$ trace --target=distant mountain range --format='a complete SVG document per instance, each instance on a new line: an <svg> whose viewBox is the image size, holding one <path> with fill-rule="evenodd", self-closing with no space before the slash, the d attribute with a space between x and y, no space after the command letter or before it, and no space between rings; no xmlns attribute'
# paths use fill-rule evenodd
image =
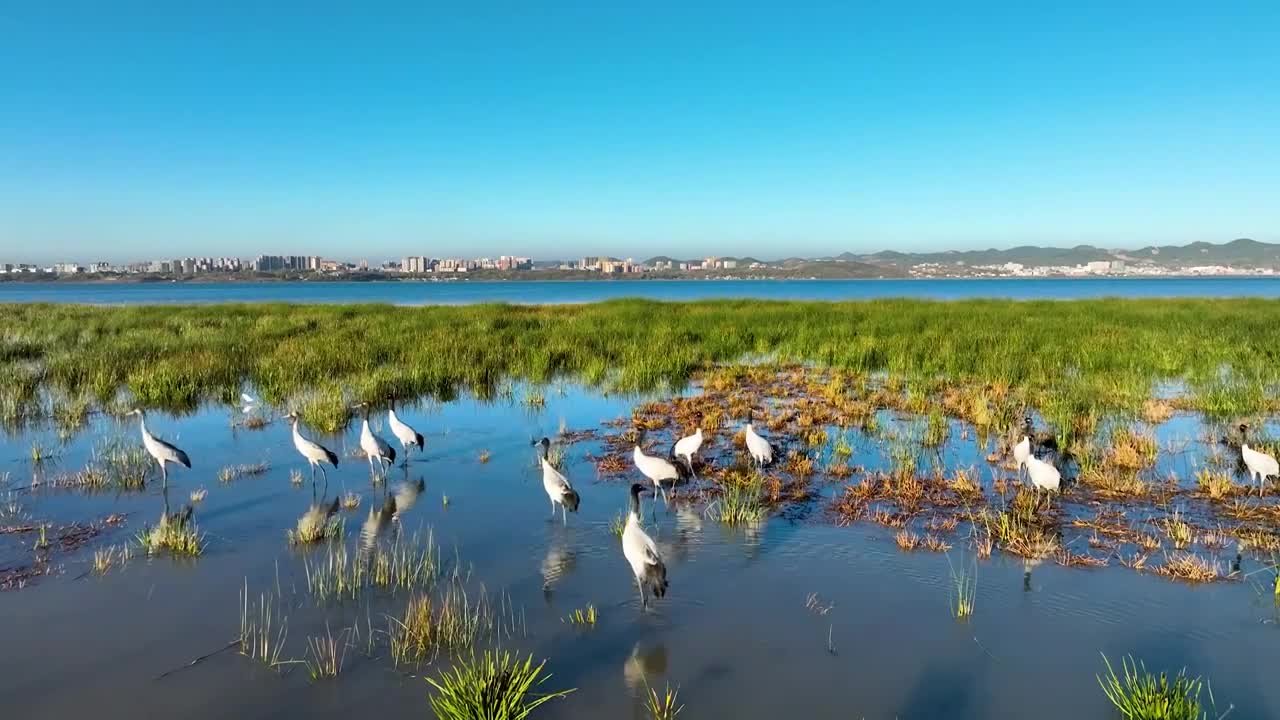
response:
<svg viewBox="0 0 1280 720"><path fill-rule="evenodd" d="M1002 249L909 253L888 250L867 254L843 253L839 255L814 258L795 257L764 262L771 267L794 268L831 263L857 263L871 267L858 269L857 274L873 274L874 269L897 270L928 263L948 265L985 266L1017 263L1026 266L1073 266L1095 261L1122 261L1133 264L1175 268L1210 265L1224 265L1253 268L1280 267L1280 244L1265 243L1249 239L1238 239L1224 244L1197 242L1180 246L1149 246L1134 250L1108 249L1087 245L1065 248L1026 246ZM683 261L663 256L647 259L646 264L669 260L679 263ZM759 261L753 258L725 258L738 260L739 267ZM682 262L700 262L701 257Z"/></svg>

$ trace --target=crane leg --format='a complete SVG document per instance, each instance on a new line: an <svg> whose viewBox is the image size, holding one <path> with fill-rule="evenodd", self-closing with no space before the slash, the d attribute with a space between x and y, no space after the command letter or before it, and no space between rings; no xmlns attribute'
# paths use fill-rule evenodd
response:
<svg viewBox="0 0 1280 720"><path fill-rule="evenodd" d="M636 577L636 581L642 604L642 610L647 608L647 599L646 594L644 590L643 585L639 577Z"/></svg>
<svg viewBox="0 0 1280 720"><path fill-rule="evenodd" d="M162 474L162 488L167 490L167 471L165 462L162 459L159 463Z"/></svg>
<svg viewBox="0 0 1280 720"><path fill-rule="evenodd" d="M562 511L562 519L563 525L567 527L567 510L563 504L561 505Z"/></svg>
<svg viewBox="0 0 1280 720"><path fill-rule="evenodd" d="M554 500L550 500L551 512L551 519L554 520L555 502Z"/></svg>

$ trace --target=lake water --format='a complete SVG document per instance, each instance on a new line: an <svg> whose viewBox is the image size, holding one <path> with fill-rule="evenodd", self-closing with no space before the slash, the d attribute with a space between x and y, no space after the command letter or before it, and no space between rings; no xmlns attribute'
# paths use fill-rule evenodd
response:
<svg viewBox="0 0 1280 720"><path fill-rule="evenodd" d="M633 472L599 473L594 459L610 452L603 437L641 401L564 385L545 392L545 408L524 402L519 389L506 399L402 408L401 415L426 435L427 452L376 485L363 458L354 458L359 424L335 436L314 435L343 457L321 492L352 491L363 497L359 509L341 512L349 546L359 543L361 523L386 494L421 479L425 488L381 541L431 531L450 563L456 556L474 581L518 610L520 631L504 644L548 659L548 689L578 688L577 693L536 710L534 718L641 718L644 688L679 687L687 717L720 718L1101 718L1114 716L1095 679L1104 652L1114 661L1131 652L1155 669L1187 668L1210 679L1221 712L1231 702L1238 718L1280 717L1280 688L1272 678L1280 653L1270 575L1250 561L1259 585L1246 581L1190 586L1121 568L1069 569L1049 560L1033 568L999 551L977 564L976 612L967 622L952 618L952 570L975 562L962 536L949 554L898 551L891 530L867 522L839 528L824 511L844 481L816 480L817 497L748 530L720 525L695 496L670 506L646 501L657 517L647 524L668 564L670 593L644 611L610 523L625 506ZM354 639L339 678L312 683L300 665L278 674L230 649L159 680L160 675L225 647L240 627L240 591L281 593L288 622L286 657L304 657L307 638L356 626L385 630L407 600L404 595L377 595L346 603L318 602L308 591L304 563L324 556L324 548L290 548L284 533L314 501L310 484L291 485L290 471L306 469L279 420L255 432L232 425L243 417L239 408L209 407L191 416L150 416L150 428L188 451L195 467L171 471L170 503L180 507L194 488L209 489L194 515L209 545L195 561L139 555L103 576L91 573L92 549L130 541L163 507L158 481L143 492L88 493L51 488L51 481L90 462L95 443L112 436L139 445L136 421L94 416L86 430L60 440L53 427L37 427L0 437L0 471L9 485L1 526L48 522L53 528L123 512L127 525L106 529L85 548L51 550L52 576L36 578L25 589L0 593L4 651L0 653L0 696L14 718L180 716L186 718L349 717L375 711L394 717L431 716L424 674L435 675L445 662L396 669L381 639L370 657ZM529 440L563 429L602 433L566 446L563 466L582 496L581 512L552 521ZM1161 427L1160 440L1176 445L1151 472L1186 476L1210 450L1197 418L1180 414ZM919 451L920 469L978 466L985 487L1002 471L984 460L989 447L956 421L945 449ZM891 466L891 428L917 423L884 410L879 434L850 433L851 463L870 471ZM30 563L36 535L17 531L0 535L0 572ZM600 609L599 624L584 630L563 622L571 611L589 604ZM220 467L265 462L266 472L221 483ZM708 455L732 456L732 423L709 439ZM56 457L36 466L30 459L33 444L56 448ZM1062 540L1076 551L1089 552L1080 533ZM662 429L654 438L668 448L674 435ZM390 440L378 413L372 426Z"/></svg>
<svg viewBox="0 0 1280 720"><path fill-rule="evenodd" d="M434 282L328 282L134 283L0 282L0 302L54 302L104 304L214 303L225 302L382 303L402 305L465 304L488 302L531 303L580 303L627 297L680 301L714 298L742 298L818 300L852 300L895 297L914 297L947 300L968 298L1063 299L1102 297L1280 297L1280 278L1247 278L945 279L897 280L675 280L579 281L557 282L527 281L494 282L472 281Z"/></svg>

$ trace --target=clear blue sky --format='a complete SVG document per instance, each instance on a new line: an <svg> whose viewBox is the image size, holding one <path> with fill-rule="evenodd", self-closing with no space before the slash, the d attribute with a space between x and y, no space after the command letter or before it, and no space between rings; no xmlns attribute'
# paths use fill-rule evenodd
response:
<svg viewBox="0 0 1280 720"><path fill-rule="evenodd" d="M592 3L342 3L357 9L333 9L325 2L8 2L0 20L0 260L125 259L195 254L316 253L342 258L513 253L545 258L593 254L750 254L766 258L883 249L938 249L1088 243L1116 247L1249 237L1280 242L1280 2L995 3L751 4L633 3L634 9L588 8Z"/></svg>

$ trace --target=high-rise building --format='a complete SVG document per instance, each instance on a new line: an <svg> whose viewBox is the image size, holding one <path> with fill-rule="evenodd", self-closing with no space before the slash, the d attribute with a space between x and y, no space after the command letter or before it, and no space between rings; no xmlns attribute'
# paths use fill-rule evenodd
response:
<svg viewBox="0 0 1280 720"><path fill-rule="evenodd" d="M429 271L428 258L421 256L407 256L402 258L400 268L402 272L419 274L424 273Z"/></svg>

